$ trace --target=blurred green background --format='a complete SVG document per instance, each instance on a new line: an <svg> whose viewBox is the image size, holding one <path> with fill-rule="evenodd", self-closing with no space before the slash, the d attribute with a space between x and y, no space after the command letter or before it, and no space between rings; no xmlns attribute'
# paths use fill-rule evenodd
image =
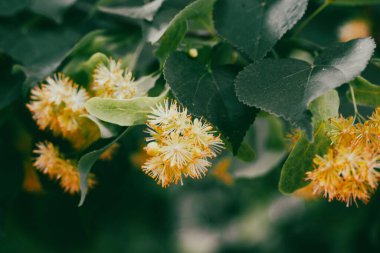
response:
<svg viewBox="0 0 380 253"><path fill-rule="evenodd" d="M368 205L353 206L348 208L342 203L330 203L323 199L306 200L301 197L282 195L278 190L279 172L287 151L281 140L290 128L273 118L262 116L257 120L246 138L256 150L256 161L249 163L238 161L226 152L226 159L232 160L230 170L235 179L232 185L226 184L211 173L205 178L197 181L185 180L184 185L162 189L139 169L139 162L142 158L141 148L144 143L143 127L138 128L121 142L121 147L111 162L98 161L93 170L98 179L98 184L89 194L83 207L77 208L79 197L64 194L57 184L41 174L37 175L43 187L41 192L35 193L27 192L23 186L25 176L25 162L34 143L46 139L54 139L49 132L39 132L26 107L29 89L55 70L70 71L77 82L86 83L86 77L76 67L98 51L116 58L121 58L133 67L133 72L136 77L144 76L158 70L160 65L154 54L154 47L147 40L191 0L166 0L152 21L141 18L128 18L99 11L99 6L138 6L147 3L141 0L0 0L0 234L0 252L8 253L19 252L92 252L139 252L229 253L260 252L332 252L336 253L365 252L380 252L380 196L376 193ZM359 18L368 22L371 34L378 43L380 8L375 6L351 7L331 6L318 16L303 32L302 37L323 46L339 40L339 29L348 21ZM193 47L198 49L201 57L209 57L210 46L217 42L208 39L207 35L190 32L178 49L185 51ZM275 47L282 57L290 55L305 59L309 57L306 51L290 51L286 38ZM363 75L375 83L380 83L380 70L371 64ZM342 94L342 114L352 114L352 106ZM320 1L310 1L308 14L320 5ZM280 131L280 145L275 137L275 131ZM62 140L57 140L64 148L67 143ZM371 111L367 108L360 109L364 112ZM195 31L198 24L192 24ZM340 93L345 94L344 86ZM280 130L274 126L280 125Z"/></svg>

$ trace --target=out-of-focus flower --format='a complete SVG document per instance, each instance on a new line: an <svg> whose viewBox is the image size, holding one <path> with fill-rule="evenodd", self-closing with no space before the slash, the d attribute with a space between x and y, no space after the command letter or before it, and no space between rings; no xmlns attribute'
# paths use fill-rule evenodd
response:
<svg viewBox="0 0 380 253"><path fill-rule="evenodd" d="M344 42L346 42L354 39L363 38L371 36L371 30L370 23L367 21L363 19L355 19L347 22L342 25L339 29L338 35L339 39L339 41Z"/></svg>
<svg viewBox="0 0 380 253"><path fill-rule="evenodd" d="M213 131L211 126L198 119L193 120L191 116L187 114L187 110L178 105L175 101L170 102L167 99L165 102L156 106L148 117L148 132L151 136L146 139L150 143L144 148L150 157L142 167L143 171L157 181L162 187L166 187L173 183L182 182L182 176L198 179L203 177L211 165L209 160L217 156L225 146L219 136L215 136L215 131Z"/></svg>
<svg viewBox="0 0 380 253"><path fill-rule="evenodd" d="M227 185L233 185L234 183L234 179L228 170L229 170L231 163L231 158L228 157L223 159L216 164L215 165L213 170L212 173L215 177Z"/></svg>
<svg viewBox="0 0 380 253"><path fill-rule="evenodd" d="M331 125L330 129L327 134L332 139L332 145L327 154L322 157L317 155L314 159L314 170L307 172L307 179L311 181L311 184L316 194L322 194L330 201L334 199L341 201L346 202L348 206L360 200L365 203L369 201L372 194L377 189L380 178L380 138L379 140L380 129L378 123L380 109L377 108L370 119L362 123L354 124L352 117L346 119L341 116L330 121Z"/></svg>
<svg viewBox="0 0 380 253"><path fill-rule="evenodd" d="M37 149L33 152L38 155L33 165L41 172L48 175L52 179L59 180L60 185L65 191L71 194L78 193L80 190L80 183L79 170L78 172L76 161L64 158L59 149L49 142L42 143L37 143ZM91 174L88 180L89 187L93 187L95 183L94 175Z"/></svg>
<svg viewBox="0 0 380 253"><path fill-rule="evenodd" d="M86 113L85 107L85 103L88 98L88 95L85 89L81 88L69 78L60 73L53 77L49 77L46 79L46 83L36 87L31 92L31 102L27 106L32 113L34 119L41 130L50 129L54 135L63 137L72 142L75 147L81 148L82 144L87 142L90 140L84 138L85 131L93 132L95 127L94 125L86 124L87 128L80 124L81 116Z"/></svg>
<svg viewBox="0 0 380 253"><path fill-rule="evenodd" d="M39 178L32 164L31 159L26 159L28 160L24 161L24 170L23 189L27 192L34 193L38 193L42 191L42 186Z"/></svg>
<svg viewBox="0 0 380 253"><path fill-rule="evenodd" d="M100 63L96 68L93 74L93 82L91 86L91 90L95 92L95 96L108 98L125 99L134 98L137 94L137 88L134 82L133 83L132 73L126 69L121 69L121 61L116 61L112 59L109 59L108 63Z"/></svg>
<svg viewBox="0 0 380 253"><path fill-rule="evenodd" d="M118 149L119 149L120 145L116 143L113 144L100 155L99 159L101 160L108 161L112 160L114 156Z"/></svg>

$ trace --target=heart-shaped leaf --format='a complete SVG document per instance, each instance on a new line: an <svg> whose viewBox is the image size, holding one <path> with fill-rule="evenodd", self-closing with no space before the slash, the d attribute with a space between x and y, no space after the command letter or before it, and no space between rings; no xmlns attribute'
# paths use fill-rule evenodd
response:
<svg viewBox="0 0 380 253"><path fill-rule="evenodd" d="M292 59L267 59L253 63L240 72L235 82L236 86L236 90L239 100L247 105L256 107L284 118L306 131L308 138L312 137L311 115L307 108L309 103L326 92L348 82L358 75L363 71L372 55L375 47L374 41L370 38L365 38L343 43L336 44L326 49L317 57L312 65L303 61Z"/></svg>
<svg viewBox="0 0 380 253"><path fill-rule="evenodd" d="M219 34L229 42L244 52L254 60L263 58L267 53L285 33L295 25L305 12L308 0L218 0L215 6L213 15L216 29Z"/></svg>
<svg viewBox="0 0 380 253"><path fill-rule="evenodd" d="M164 67L164 75L174 95L180 103L187 107L191 113L197 116L202 116L218 128L222 133L231 143L233 147L234 153L236 153L243 139L247 130L254 120L257 112L257 109L246 106L238 101L234 90L233 81L236 75L236 71L228 67L223 67L211 68L198 63L198 62L189 58L186 54L177 52L171 55L167 60Z"/></svg>

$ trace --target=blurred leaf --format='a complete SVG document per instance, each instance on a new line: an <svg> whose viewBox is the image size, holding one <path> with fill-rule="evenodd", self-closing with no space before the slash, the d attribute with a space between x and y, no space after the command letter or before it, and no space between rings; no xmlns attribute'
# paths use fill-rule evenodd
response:
<svg viewBox="0 0 380 253"><path fill-rule="evenodd" d="M25 79L25 75L21 68L13 63L13 61L8 57L4 55L0 54L0 110L4 108L14 101L19 95L21 91L21 86Z"/></svg>
<svg viewBox="0 0 380 253"><path fill-rule="evenodd" d="M294 147L291 151L281 171L279 186L280 191L284 193L291 193L298 189L304 187L309 183L305 181L305 173L313 169L313 158L317 155L323 155L326 153L331 141L326 135L326 121L330 118L335 117L339 115L339 98L338 94L335 90L326 93L312 102L309 109L313 112L314 124L316 130L314 134L314 142L310 143L303 132Z"/></svg>
<svg viewBox="0 0 380 253"><path fill-rule="evenodd" d="M375 107L380 106L380 86L371 83L367 80L362 77L358 77L354 79L354 80L350 82L350 86L353 88L356 102L356 104L360 105L367 106ZM347 98L351 101L352 101L352 97L350 92L348 89L347 94Z"/></svg>
<svg viewBox="0 0 380 253"><path fill-rule="evenodd" d="M122 126L131 126L145 123L147 115L151 112L151 108L165 98L168 92L166 91L158 97L140 97L128 99L114 99L102 98L96 97L92 98L86 102L86 108L89 113L103 121Z"/></svg>
<svg viewBox="0 0 380 253"><path fill-rule="evenodd" d="M165 32L161 38L159 42L159 46L156 52L157 57L159 57L163 63L166 58L167 58L169 54L175 51L181 41L184 37L186 33L187 29L187 22L189 19L202 18L209 16L211 13L215 0L196 0L187 6L174 17L170 22Z"/></svg>
<svg viewBox="0 0 380 253"><path fill-rule="evenodd" d="M313 66L303 61L292 59L266 59L253 63L240 72L235 82L237 95L240 101L250 106L253 106L282 117L290 122L306 131L307 136L311 139L313 130L311 122L311 116L307 108L311 101L328 91L348 82L358 75L363 71L372 55L375 47L374 41L370 38L354 40L346 43L339 43L330 47L325 49L315 60Z"/></svg>
<svg viewBox="0 0 380 253"><path fill-rule="evenodd" d="M111 14L117 15L130 18L139 19L144 19L150 21L152 21L155 14L161 6L164 1L165 0L155 0L153 1L148 3L142 6L132 6L124 7L126 6L109 7L101 6L100 5L99 10L106 13Z"/></svg>
<svg viewBox="0 0 380 253"><path fill-rule="evenodd" d="M159 9L151 22L143 22L143 30L147 41L153 44L157 42L162 36L168 28L170 23L173 19L177 13L178 13L189 4L195 0L165 0L160 9Z"/></svg>
<svg viewBox="0 0 380 253"><path fill-rule="evenodd" d="M0 0L0 16L10 16L23 9L27 7L30 1L31 0Z"/></svg>
<svg viewBox="0 0 380 253"><path fill-rule="evenodd" d="M282 151L284 150L286 145L285 143L285 139L283 123L281 120L274 116L270 115L269 115L265 118L268 122L268 135L266 139L265 147L270 150Z"/></svg>
<svg viewBox="0 0 380 253"><path fill-rule="evenodd" d="M105 146L99 149L89 152L81 157L78 162L78 168L80 175L80 181L81 197L80 201L79 206L82 206L85 200L86 194L87 196L88 186L88 176L93 166L99 158L102 153L104 152L134 128L128 127L116 138L108 144Z"/></svg>
<svg viewBox="0 0 380 253"><path fill-rule="evenodd" d="M65 10L74 4L77 0L31 0L30 10L31 10L39 14L44 15L52 19L58 23L61 23ZM13 1L15 0L10 0Z"/></svg>
<svg viewBox="0 0 380 253"><path fill-rule="evenodd" d="M240 146L237 153L236 157L241 160L246 162L250 162L254 160L256 158L256 154L252 147L247 143L243 141Z"/></svg>
<svg viewBox="0 0 380 253"><path fill-rule="evenodd" d="M248 55L251 59L255 60L264 58L267 53L286 32L293 27L304 14L307 6L307 0L241 0L218 0L215 6L213 16L217 32L230 43Z"/></svg>
<svg viewBox="0 0 380 253"><path fill-rule="evenodd" d="M372 58L370 62L372 63L370 64L372 64L378 68L380 68L380 58Z"/></svg>
<svg viewBox="0 0 380 253"><path fill-rule="evenodd" d="M376 4L380 4L380 0L331 0L331 4L336 5L367 5Z"/></svg>
<svg viewBox="0 0 380 253"><path fill-rule="evenodd" d="M164 67L164 76L174 95L192 114L199 117L203 116L211 123L216 126L232 145L234 154L236 154L249 126L253 123L258 110L254 108L250 108L239 102L234 91L233 81L237 73L233 68L223 67L211 68L198 63L198 62L189 58L186 54L177 52L171 55L167 60Z"/></svg>

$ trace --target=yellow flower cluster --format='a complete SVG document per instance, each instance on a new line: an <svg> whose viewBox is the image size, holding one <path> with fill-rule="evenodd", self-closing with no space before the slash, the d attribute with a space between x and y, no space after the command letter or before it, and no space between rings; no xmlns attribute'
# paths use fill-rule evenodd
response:
<svg viewBox="0 0 380 253"><path fill-rule="evenodd" d="M41 130L50 129L54 135L63 137L71 141L75 147L78 142L78 138L81 134L80 121L80 116L85 113L85 102L89 97L87 91L74 82L68 77L61 73L46 79L46 84L42 84L41 87L35 87L31 92L31 102L27 106L32 113L34 119Z"/></svg>
<svg viewBox="0 0 380 253"><path fill-rule="evenodd" d="M330 120L331 124L328 134L332 142L331 146L328 150L327 154L322 157L317 155L313 160L315 167L314 171L307 172L307 179L311 181L315 193L322 194L330 201L334 199L347 203L347 207L353 203L357 204L357 200L362 200L365 204L369 201L372 194L377 188L380 178L380 174L379 170L380 166L380 108L377 108L371 117L366 122L354 124L354 118L350 117L346 119L341 116Z"/></svg>
<svg viewBox="0 0 380 253"><path fill-rule="evenodd" d="M96 96L112 98L129 98L134 97L137 93L136 85L132 81L132 77L131 73L121 69L121 63L113 60L109 59L109 64L99 64L94 71L92 78L94 80L90 87L89 91L81 87L68 77L61 73L55 75L46 79L46 82L36 87L31 90L31 102L26 106L31 112L33 118L41 130L50 129L55 136L60 136L69 141L76 150L82 150L98 139L100 135L98 128L93 122L82 116L86 115L85 103L90 98L90 94L95 94ZM50 143L39 143L35 152L38 156L34 164L37 169L48 175L53 179L59 179L61 185L68 193L74 193L79 191L79 173L76 167L76 161L64 159L57 149ZM117 149L116 143L99 158L106 160L112 159L112 155ZM94 181L92 178L88 185L93 185Z"/></svg>
<svg viewBox="0 0 380 253"><path fill-rule="evenodd" d="M370 22L364 19L353 19L355 20L350 20L342 25L339 29L338 34L339 41L344 42L346 42L354 39L363 38L371 36L372 33L371 30Z"/></svg>
<svg viewBox="0 0 380 253"><path fill-rule="evenodd" d="M93 82L91 86L91 90L94 90L95 96L108 98L127 99L135 97L137 94L137 88L134 82L133 83L132 73L126 69L124 71L121 67L121 61L116 61L110 58L107 64L103 63L99 64L96 68L93 75Z"/></svg>
<svg viewBox="0 0 380 253"><path fill-rule="evenodd" d="M145 149L149 157L142 167L143 171L151 177L155 179L162 187L166 187L173 183L177 184L180 181L182 185L182 176L195 179L199 179L203 177L211 165L210 159L216 157L225 146L219 136L215 136L212 127L198 119L193 119L187 112L187 110L178 105L175 101L166 100L164 103L159 103L148 117L148 132L151 136L146 139L149 142Z"/></svg>
<svg viewBox="0 0 380 253"><path fill-rule="evenodd" d="M38 156L33 165L41 172L48 175L52 179L59 180L60 186L67 192L71 194L78 193L80 190L80 183L79 170L78 172L76 161L67 159L65 159L58 149L53 144L49 142L43 143L37 143L37 149L34 151ZM88 182L89 187L93 187L95 183L94 175L92 173L89 177Z"/></svg>

